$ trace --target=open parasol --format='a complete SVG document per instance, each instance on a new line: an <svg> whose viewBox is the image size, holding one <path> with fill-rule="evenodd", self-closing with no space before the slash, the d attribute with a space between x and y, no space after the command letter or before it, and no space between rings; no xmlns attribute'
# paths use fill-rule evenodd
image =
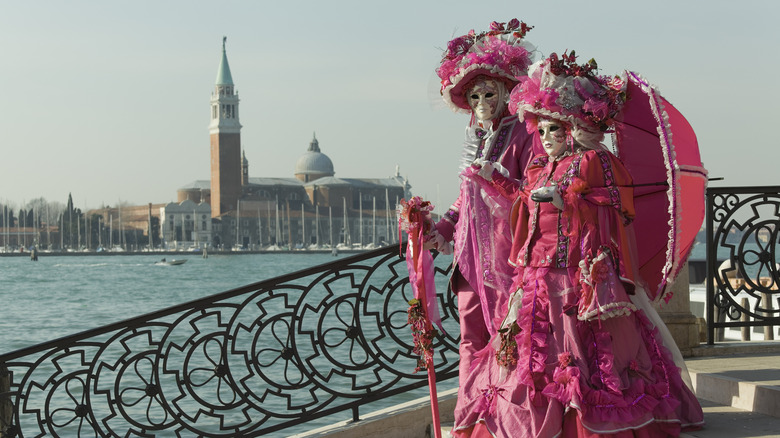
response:
<svg viewBox="0 0 780 438"><path fill-rule="evenodd" d="M670 285L679 272L687 258L703 221L707 171L702 167L696 135L685 117L652 86L637 73L626 71L627 100L623 110L623 117L616 127L616 153L632 175L634 182L636 218L633 223L636 239L639 274L646 284L648 296L655 301L663 300L668 301L671 297Z"/></svg>

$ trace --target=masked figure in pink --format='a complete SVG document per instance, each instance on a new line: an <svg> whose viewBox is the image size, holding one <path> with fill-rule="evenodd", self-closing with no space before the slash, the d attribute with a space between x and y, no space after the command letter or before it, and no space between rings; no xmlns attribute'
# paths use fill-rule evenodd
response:
<svg viewBox="0 0 780 438"><path fill-rule="evenodd" d="M514 19L507 23L492 23L489 31L477 35L474 31L450 41L437 72L441 80L441 93L446 103L456 112L464 112L471 115L462 152L461 185L459 197L437 224L429 245L446 254L453 250L450 242L454 241L454 268L451 284L457 294L461 328L460 365L461 380L467 376L474 352L483 349L497 328L496 319L510 291L512 270L506 263L510 247L508 215L511 204L476 174L486 162L512 180L519 181L532 155L532 137L520 120L510 114L507 107L509 92L526 74L534 48L523 40L530 27Z"/></svg>
<svg viewBox="0 0 780 438"><path fill-rule="evenodd" d="M535 437L675 437L685 428L699 428L704 423L701 408L672 357L673 341L659 333L657 313L651 308L632 258L631 222L634 216L632 177L619 160L600 142L617 120L626 97L622 78L597 76L595 61L578 66L573 53L560 58L554 54L531 67L529 74L511 93L510 106L540 140L545 153L532 158L521 185L497 171L478 173L514 204L511 210L512 247L508 262L515 267L514 292L506 304L499 332L477 355L458 401L453 436L530 438Z"/></svg>

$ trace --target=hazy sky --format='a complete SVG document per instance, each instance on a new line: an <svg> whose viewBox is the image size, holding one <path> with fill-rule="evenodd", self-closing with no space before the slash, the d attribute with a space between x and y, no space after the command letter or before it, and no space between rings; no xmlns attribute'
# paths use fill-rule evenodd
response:
<svg viewBox="0 0 780 438"><path fill-rule="evenodd" d="M91 208L120 201L134 204L174 201L177 188L210 175L209 136L209 102L220 60L223 35L227 36L227 54L241 102L242 145L250 164L250 176L293 177L296 160L305 152L315 131L322 151L333 160L337 178L385 177L394 174L397 164L418 194L445 208L454 200L458 189L457 166L467 115L453 113L441 103L434 71L448 40L471 29L485 30L490 22L518 18L536 27L526 36L544 55L574 48L583 61L595 57L604 75L628 69L642 73L688 118L698 135L703 162L712 177L726 177L712 186L776 185L780 146L771 129L778 124L780 93L777 83L780 1L539 1L263 1L109 1L8 1L0 4L0 85L0 144L2 148L0 202L18 205L37 197L64 203L71 192L77 206Z"/></svg>

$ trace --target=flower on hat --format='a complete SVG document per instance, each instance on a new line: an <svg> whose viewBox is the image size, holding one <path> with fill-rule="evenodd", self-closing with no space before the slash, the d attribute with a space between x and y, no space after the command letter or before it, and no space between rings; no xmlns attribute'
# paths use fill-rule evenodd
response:
<svg viewBox="0 0 780 438"><path fill-rule="evenodd" d="M473 30L466 34L453 39L448 44L436 73L441 80L441 93L445 101L455 110L470 110L466 100L463 95L465 86L479 74L503 81L509 91L524 76L532 62L531 57L532 47L523 40L525 34L533 28L516 19L512 19L508 23L492 22L488 31L478 34Z"/></svg>
<svg viewBox="0 0 780 438"><path fill-rule="evenodd" d="M573 131L579 131L582 146L590 147L598 142L613 123L625 102L625 81L619 77L601 76L597 74L598 64L592 59L583 64L577 64L575 51L563 53L560 57L555 53L531 67L528 77L522 79L520 84L514 88L510 96L510 110L518 115L521 119L541 117L555 119L571 125Z"/></svg>

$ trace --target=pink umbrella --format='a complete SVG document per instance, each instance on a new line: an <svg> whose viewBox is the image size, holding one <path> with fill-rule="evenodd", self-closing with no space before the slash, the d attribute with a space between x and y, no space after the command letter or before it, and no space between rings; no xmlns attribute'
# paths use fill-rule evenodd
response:
<svg viewBox="0 0 780 438"><path fill-rule="evenodd" d="M616 153L631 173L634 181L636 218L633 223L636 237L639 274L646 284L650 298L656 301L663 299L668 302L671 297L670 285L686 261L703 221L705 212L704 204L707 181L707 171L702 167L696 135L685 117L652 86L638 74L627 71L627 100L624 107L622 119L616 128Z"/></svg>

